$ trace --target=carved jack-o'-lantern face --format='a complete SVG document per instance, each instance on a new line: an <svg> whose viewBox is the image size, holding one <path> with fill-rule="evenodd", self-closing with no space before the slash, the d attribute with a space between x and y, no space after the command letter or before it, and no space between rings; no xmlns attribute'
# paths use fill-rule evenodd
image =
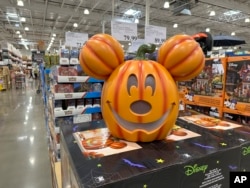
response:
<svg viewBox="0 0 250 188"><path fill-rule="evenodd" d="M111 75L109 79L105 82L102 95L102 113L108 127L114 136L132 141L149 141L163 139L170 130L176 119L178 112L178 94L176 85L170 74L168 72L163 66L156 62L152 61L130 60L119 66Z"/></svg>
<svg viewBox="0 0 250 188"><path fill-rule="evenodd" d="M202 67L202 59L197 57L198 53L202 58L203 51L197 47L198 43L188 36L178 36L178 44L173 43L161 45L163 49L159 49L159 63L155 61L145 60L145 52L152 53L155 48L154 44L150 46L144 45L139 48L136 59L123 62L121 60L122 49L111 36L98 34L90 39L81 50L80 59L80 63L89 75L97 78L101 78L105 79L101 99L102 114L106 124L113 136L130 141L136 141L149 142L155 140L160 140L165 138L171 130L175 123L178 114L179 98L176 84L171 74L174 73L175 77L182 76L180 79L190 78L190 75L196 75L199 70L192 67L197 66ZM184 48L191 45L195 47L194 53L189 53L180 59L184 66L176 66L180 63L176 61L171 62L172 53L169 50L172 45ZM186 61L183 64L183 59L188 58L192 58L193 55L195 57L193 61ZM170 73L167 68L168 62L165 61L166 57L171 64ZM185 70L188 65L193 69L188 69L188 74ZM95 48L95 44L99 46ZM183 56L182 53L178 54Z"/></svg>

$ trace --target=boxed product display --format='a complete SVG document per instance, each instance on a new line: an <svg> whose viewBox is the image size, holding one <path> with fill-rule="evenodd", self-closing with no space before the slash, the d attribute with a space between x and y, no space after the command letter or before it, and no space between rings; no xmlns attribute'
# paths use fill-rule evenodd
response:
<svg viewBox="0 0 250 188"><path fill-rule="evenodd" d="M238 114L239 111L242 115L246 115L249 116L250 114L250 99L249 101L250 93L250 61L250 57L229 57L228 60L227 70L225 94L224 109L225 112L230 113Z"/></svg>
<svg viewBox="0 0 250 188"><path fill-rule="evenodd" d="M73 93L74 92L74 88L72 84L68 83L70 84L63 84L59 83L61 84L56 84L54 87L55 94L56 93Z"/></svg>
<svg viewBox="0 0 250 188"><path fill-rule="evenodd" d="M76 179L81 181L77 183L84 186L107 187L107 186L132 187L143 187L143 185L162 188L169 187L202 187L206 188L217 187L229 187L229 172L240 170L241 158L241 148L237 142L220 137L208 132L204 132L198 136L187 139L175 141L169 140L156 141L148 143L137 143L140 147L140 149L109 155L102 155L94 150L90 153L84 155L78 145L71 143L75 138L73 135L83 132L91 132L91 134L99 134L95 130L104 127L103 121L95 121L81 124L79 124L77 128L62 126L62 149L67 146L71 159L69 165L76 170ZM88 146L94 147L97 144L102 144L106 148L111 143L91 140L83 143L79 142L81 147ZM78 139L83 140L87 136L78 135ZM98 163L102 168L95 167ZM183 131L182 127L176 126L179 128ZM62 163L66 159L62 158ZM98 177L102 177L100 180Z"/></svg>

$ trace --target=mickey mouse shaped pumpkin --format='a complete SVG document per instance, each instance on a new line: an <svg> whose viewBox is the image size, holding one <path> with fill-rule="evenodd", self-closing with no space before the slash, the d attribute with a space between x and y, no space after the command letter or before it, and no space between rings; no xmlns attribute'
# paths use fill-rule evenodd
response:
<svg viewBox="0 0 250 188"><path fill-rule="evenodd" d="M113 136L130 141L150 142L151 141L164 139L169 134L175 123L178 114L179 96L175 81L189 79L198 75L203 68L205 62L205 58L202 50L199 45L191 36L185 35L177 35L171 38L162 45L158 52L158 62L145 59L145 53L152 53L155 49L155 45L143 45L139 48L135 59L123 62L124 57L123 50L118 41L108 34L97 34L90 38L85 44L81 50L80 55L80 63L83 69L88 75L96 78L105 80L102 92L101 103L102 115L107 126Z"/></svg>

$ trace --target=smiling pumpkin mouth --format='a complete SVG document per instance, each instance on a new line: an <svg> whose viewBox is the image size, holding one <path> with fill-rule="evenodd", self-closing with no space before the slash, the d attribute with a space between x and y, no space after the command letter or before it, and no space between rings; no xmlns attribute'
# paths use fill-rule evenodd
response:
<svg viewBox="0 0 250 188"><path fill-rule="evenodd" d="M133 131L137 129L141 129L145 130L149 132L154 130L158 128L159 128L169 115L172 111L174 107L176 104L173 102L168 109L163 115L161 118L155 121L150 122L146 123L136 123L128 121L122 118L113 108L110 101L108 101L106 102L109 108L112 112L115 118L119 125L120 126L126 129L126 130Z"/></svg>

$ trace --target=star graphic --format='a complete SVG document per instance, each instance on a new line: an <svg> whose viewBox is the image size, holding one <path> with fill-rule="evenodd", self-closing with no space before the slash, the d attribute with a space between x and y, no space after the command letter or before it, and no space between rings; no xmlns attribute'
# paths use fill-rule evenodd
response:
<svg viewBox="0 0 250 188"><path fill-rule="evenodd" d="M220 143L222 147L223 146L227 146L227 144L225 143Z"/></svg>
<svg viewBox="0 0 250 188"><path fill-rule="evenodd" d="M103 166L99 163L100 164L97 164L98 169L99 168Z"/></svg>
<svg viewBox="0 0 250 188"><path fill-rule="evenodd" d="M162 159L156 159L157 163L164 163L164 160Z"/></svg>

